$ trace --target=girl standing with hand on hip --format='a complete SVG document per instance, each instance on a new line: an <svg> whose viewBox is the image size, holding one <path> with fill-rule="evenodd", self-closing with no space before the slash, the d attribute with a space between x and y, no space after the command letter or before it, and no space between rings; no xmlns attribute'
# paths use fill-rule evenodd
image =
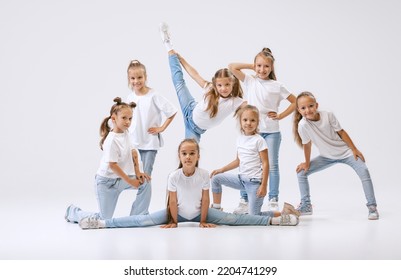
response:
<svg viewBox="0 0 401 280"><path fill-rule="evenodd" d="M129 130L133 146L138 149L142 160L144 172L151 176L157 152L163 145L163 141L162 134L170 124L176 115L177 109L173 104L155 90L146 85L147 79L146 66L137 60L132 60L129 65L127 71L129 88L133 91L127 97L127 103L136 102L136 107L133 114L134 121ZM162 120L163 115L165 119L163 123Z"/></svg>
<svg viewBox="0 0 401 280"><path fill-rule="evenodd" d="M236 159L222 168L212 171L211 175L212 181L213 203L211 207L221 209L222 185L224 185L244 192L249 200L249 214L256 215L265 215L274 216L274 214L279 215L279 211L274 211L260 212L267 192L267 184L269 173L269 166L267 145L263 138L258 134L259 118L260 116L259 111L255 106L248 105L240 109L237 115L241 129L241 134L237 141L237 155ZM291 214L300 215L290 204L285 203L286 210L291 209ZM239 174L223 173L238 167L239 167Z"/></svg>
<svg viewBox="0 0 401 280"><path fill-rule="evenodd" d="M218 70L215 74L211 82L204 80L194 68L181 56L173 49L171 38L167 24L162 23L160 27L161 36L169 56L169 64L173 82L179 101L184 118L185 130L185 137L195 139L199 142L202 134L209 129L217 126L229 115L234 113L240 106L243 106L247 103L242 99L242 90L238 79L226 68ZM182 67L200 87L202 87L205 93L202 99L198 102L194 99L189 90L183 77Z"/></svg>
<svg viewBox="0 0 401 280"><path fill-rule="evenodd" d="M318 104L312 93L308 92L303 92L297 96L296 101L297 109L294 114L294 121L293 128L295 140L298 145L304 149L305 161L298 165L296 169L301 196L301 202L298 209L302 215L311 215L313 211L310 196L310 190L308 178L311 174L325 169L337 163L343 163L348 165L353 168L361 180L364 193L367 201L368 212L368 219L373 220L379 219L373 185L363 154L357 149L347 132L342 127L333 113L318 110ZM311 160L311 151L312 143L316 145L319 150L320 155Z"/></svg>
<svg viewBox="0 0 401 280"><path fill-rule="evenodd" d="M244 89L244 99L250 104L255 106L259 109L260 117L259 132L266 142L269 150L269 165L270 169L269 173L269 192L268 196L269 202L267 207L271 210L278 210L279 188L280 179L279 164L279 152L281 141L281 133L279 127L279 120L283 119L292 113L295 108L295 96L289 92L283 84L277 81L274 69L274 64L275 60L269 48L263 48L255 57L253 64L239 63L230 63L229 68L234 75L243 83ZM235 212L238 213L246 213L248 210L248 199L245 193L241 191L241 197L239 205ZM278 110L281 101L285 99L291 103L283 112L279 113ZM242 70L244 69L251 69L255 71L256 76L245 74Z"/></svg>
<svg viewBox="0 0 401 280"><path fill-rule="evenodd" d="M119 195L122 191L133 188L138 190L136 198L132 205L130 215L139 214L147 214L151 196L150 187L147 182L150 178L146 173L142 173L140 169L140 159L136 150L132 147L128 132L132 120L133 110L135 103L128 104L121 101L120 97L114 99L115 104L111 108L110 115L103 120L100 130L102 138L101 137L100 146L103 151L103 155L95 179L95 187L100 213L95 213L83 211L78 207L71 205L67 208L65 216L66 221L71 222L78 222L83 218L90 216L95 216L105 219L113 216ZM109 121L114 125L111 131Z"/></svg>
<svg viewBox="0 0 401 280"><path fill-rule="evenodd" d="M100 219L96 216L89 217L82 219L79 223L82 229L114 228L123 227L143 227L161 225L162 228L176 228L180 222L198 222L200 227L205 228L210 228L219 225L244 226L263 226L276 225L289 226L298 224L298 217L291 214L284 214L278 217L246 215L237 215L223 212L217 209L209 208L209 188L210 182L209 175L207 171L198 167L198 162L200 157L199 150L199 143L194 139L185 139L180 144L178 150L178 154L180 161L179 168L171 173L168 178L168 205L167 209L146 215L136 215L119 218L105 219Z"/></svg>

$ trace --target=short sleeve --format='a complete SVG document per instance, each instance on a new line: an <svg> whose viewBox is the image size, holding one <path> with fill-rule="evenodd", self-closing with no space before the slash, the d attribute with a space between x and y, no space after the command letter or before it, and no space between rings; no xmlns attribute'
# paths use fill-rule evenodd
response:
<svg viewBox="0 0 401 280"><path fill-rule="evenodd" d="M335 115L331 112L328 112L328 117L330 125L334 130L334 131L338 132L338 131L342 130L342 128L338 120Z"/></svg>

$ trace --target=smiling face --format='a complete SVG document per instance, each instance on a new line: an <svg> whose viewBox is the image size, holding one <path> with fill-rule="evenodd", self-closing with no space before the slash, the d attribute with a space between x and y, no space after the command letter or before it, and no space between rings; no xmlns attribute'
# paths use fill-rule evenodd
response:
<svg viewBox="0 0 401 280"><path fill-rule="evenodd" d="M297 109L300 114L305 118L312 121L316 121L319 120L318 105L318 104L314 98L310 96L302 96L297 99Z"/></svg>
<svg viewBox="0 0 401 280"><path fill-rule="evenodd" d="M199 153L199 149L197 144L189 141L185 141L180 145L179 152L179 159L181 163L183 169L188 170L194 170L198 163L200 157Z"/></svg>
<svg viewBox="0 0 401 280"><path fill-rule="evenodd" d="M250 109L245 109L247 110L243 111L240 117L240 121L241 129L246 136L247 134L247 136L256 134L259 122L259 116L258 112L256 112Z"/></svg>
<svg viewBox="0 0 401 280"><path fill-rule="evenodd" d="M122 133L126 131L130 127L133 113L131 108L127 107L120 109L117 113L116 113L111 116L111 118L113 122L114 127L113 128L113 132L118 133Z"/></svg>
<svg viewBox="0 0 401 280"><path fill-rule="evenodd" d="M269 77L270 74L273 70L273 63L271 59L258 55L255 59L254 66L254 70L258 78L265 80L271 79Z"/></svg>
<svg viewBox="0 0 401 280"><path fill-rule="evenodd" d="M133 67L128 70L128 75L129 85L132 90L136 92L134 93L141 94L146 93L146 79L147 79L145 71L142 68L138 67Z"/></svg>
<svg viewBox="0 0 401 280"><path fill-rule="evenodd" d="M215 83L214 85L219 95L223 97L223 98L227 98L231 94L233 90L234 83L231 78L225 77L223 78L216 78L214 83Z"/></svg>

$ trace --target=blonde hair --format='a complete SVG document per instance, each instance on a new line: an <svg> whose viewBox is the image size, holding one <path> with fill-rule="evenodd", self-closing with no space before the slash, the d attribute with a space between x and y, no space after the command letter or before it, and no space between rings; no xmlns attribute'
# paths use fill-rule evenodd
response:
<svg viewBox="0 0 401 280"><path fill-rule="evenodd" d="M316 103L316 99L312 93L307 91L303 91L305 92L301 92L296 98L296 108L294 112L293 121L293 132L294 140L298 146L302 148L302 140L299 134L298 129L298 125L302 118L303 118L301 114L299 113L298 108L298 100L302 97L309 97L315 100Z"/></svg>
<svg viewBox="0 0 401 280"><path fill-rule="evenodd" d="M127 68L127 75L128 83L128 87L132 90L130 83L129 76L129 70L134 69L141 69L143 72L146 80L147 74L147 73L145 65L143 64L138 60L131 60Z"/></svg>
<svg viewBox="0 0 401 280"><path fill-rule="evenodd" d="M255 56L254 63L256 62L257 57L262 57L263 59L270 60L272 63L272 67L271 71L269 75L269 79L276 80L276 75L274 69L274 65L275 59L273 55L272 54L272 50L271 52L270 48L265 47Z"/></svg>
<svg viewBox="0 0 401 280"><path fill-rule="evenodd" d="M116 116L122 109L127 108L131 109L132 111L132 108L136 107L136 103L132 102L128 104L122 101L120 97L117 97L112 100L116 103L111 107L110 111L110 115L103 120L100 127L100 137L101 135L100 146L101 150L103 150L103 145L106 138L111 130L110 126L109 125L109 121L114 113Z"/></svg>
<svg viewBox="0 0 401 280"><path fill-rule="evenodd" d="M206 111L210 111L209 112L210 119L216 116L218 112L218 107L220 95L219 94L216 87L216 79L221 78L229 78L232 83L233 81L233 88L229 98L234 97L238 97L243 98L243 93L242 88L239 81L226 67L217 71L212 79L212 86L210 90L205 94L204 98L207 102L207 106Z"/></svg>
<svg viewBox="0 0 401 280"><path fill-rule="evenodd" d="M241 118L242 114L246 111L253 111L251 112L255 113L257 122L255 133L256 135L259 131L259 127L260 119L259 111L257 107L252 105L251 105L248 104L243 107L238 108L235 113L236 117L237 117L240 128L241 133L244 133L244 130L242 129L241 122Z"/></svg>

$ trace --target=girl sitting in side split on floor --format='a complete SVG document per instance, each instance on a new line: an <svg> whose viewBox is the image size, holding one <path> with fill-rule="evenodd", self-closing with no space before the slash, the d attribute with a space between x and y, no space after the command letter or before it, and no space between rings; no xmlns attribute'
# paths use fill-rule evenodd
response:
<svg viewBox="0 0 401 280"><path fill-rule="evenodd" d="M284 226L297 225L299 221L297 215L282 213L271 213L271 215L262 216L250 215L237 215L225 212L215 209L209 207L209 190L210 184L209 173L205 170L198 167L198 162L200 157L199 150L199 145L195 139L185 139L180 144L178 150L178 154L180 161L179 168L171 173L168 178L168 199L167 210L163 210L147 215L136 215L119 218L101 219L97 216L88 217L83 219L79 223L82 229L108 228L125 227L142 227L159 225L163 228L176 228L180 222L199 222L199 226L203 228L209 228L218 225L245 226L259 226L280 225Z"/></svg>
<svg viewBox="0 0 401 280"><path fill-rule="evenodd" d="M356 147L348 134L342 127L333 113L318 110L318 104L313 94L309 92L302 92L297 96L296 101L297 110L294 113L294 117L293 130L296 143L303 148L305 157L305 162L300 163L296 169L301 197L301 202L297 210L303 215L311 215L313 211L311 202L308 176L338 163L343 163L352 167L360 178L367 202L369 220L377 220L379 217L372 181L363 155ZM319 150L320 155L310 160L312 143L316 145Z"/></svg>

